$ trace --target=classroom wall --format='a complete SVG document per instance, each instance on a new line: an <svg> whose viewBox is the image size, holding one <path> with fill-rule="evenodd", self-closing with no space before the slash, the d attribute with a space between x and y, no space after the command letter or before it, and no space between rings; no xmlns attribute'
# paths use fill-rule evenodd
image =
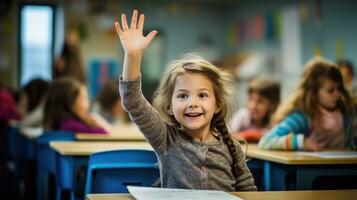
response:
<svg viewBox="0 0 357 200"><path fill-rule="evenodd" d="M262 0L244 1L226 1L222 2L208 1L146 1L142 0L126 1L105 1L107 6L102 10L105 12L88 12L89 4L97 1L78 0L80 1L38 0L32 2L49 2L63 5L63 15L65 19L65 29L72 23L80 22L86 24L88 36L82 43L81 48L86 65L93 58L115 58L119 68L122 61L122 50L114 32L110 33L101 31L112 25L115 18L120 16L121 12L130 13L134 7L146 13L146 27L159 28L159 33L163 34L165 39L165 52L163 60L164 63L190 50L200 50L205 56L215 59L223 58L228 55L234 55L244 52L256 51L272 53L279 56L281 46L280 39L251 41L240 43L235 43L230 40L230 29L238 20L261 14L272 12L279 12L286 7L291 6L298 7L301 20L301 47L302 55L301 62L304 63L315 54L320 52L322 56L332 60L340 58L349 58L357 65L356 49L357 41L354 37L357 33L357 29L355 25L357 2L353 0L344 0L340 1L330 0L317 1L275 0L268 3ZM1 8L4 4L0 4L0 8L5 10L0 15L0 41L2 48L0 48L0 76L2 84L12 87L17 87L18 78L17 57L18 4L26 1L8 1L10 3Z"/></svg>
<svg viewBox="0 0 357 200"><path fill-rule="evenodd" d="M13 88L17 86L17 44L18 38L16 37L18 30L17 24L18 18L16 10L16 2L10 1L6 2L1 2L0 5L0 78L1 82L4 86Z"/></svg>
<svg viewBox="0 0 357 200"><path fill-rule="evenodd" d="M96 13L87 8L78 12L77 6L90 7L89 5L84 5L89 2L75 3L70 1L65 4L65 21L67 28L72 23L81 23L85 25L87 29L87 38L82 41L82 52L86 63L93 57L115 57L120 64L123 56L119 41L115 33L112 35L104 32L113 27L114 21L120 18L120 13L125 13L131 16L131 13L134 8L145 13L146 17L145 28L157 29L165 38L165 52L164 57L165 63L174 58L186 52L199 49L201 40L208 38L211 42L211 47L216 51L216 55L211 56L213 59L220 56L224 49L224 45L221 41L224 32L220 27L224 22L224 4L216 3L196 3L181 1L107 1L106 6ZM101 26L100 22L104 23Z"/></svg>
<svg viewBox="0 0 357 200"><path fill-rule="evenodd" d="M148 63L160 65L158 66L143 66L143 87L144 95L150 100L161 76L160 75L168 62L188 52L197 52L201 55L213 61L220 59L224 51L225 45L222 38L225 37L223 28L224 24L224 15L226 4L218 2L214 2L168 1L153 1L136 0L132 1L107 1L103 4L96 5L91 1L65 1L64 7L65 27L67 28L74 25L79 26L84 29L85 37L81 42L81 47L83 58L87 68L90 68L92 60L97 60L101 61L110 60L115 61L118 74L122 72L123 51L118 38L114 30L114 22L119 19L121 13L127 13L129 21L131 18L132 10L137 9L145 14L145 30L159 30L158 37L163 37L163 49L158 57L153 59L147 59ZM154 71L159 75L152 75L150 80L150 71ZM146 54L150 54L152 50L148 50ZM161 62L155 62L158 58Z"/></svg>
<svg viewBox="0 0 357 200"><path fill-rule="evenodd" d="M330 0L321 1L321 5L314 3L314 1L309 1L305 2L307 11L308 19L310 20L302 20L302 31L303 61L305 62L310 59L313 54L317 52L320 52L322 56L334 61L341 58L350 59L354 63L356 71L357 59L357 38L356 40L357 30L356 22L357 16L357 1L351 0L344 0L340 1Z"/></svg>

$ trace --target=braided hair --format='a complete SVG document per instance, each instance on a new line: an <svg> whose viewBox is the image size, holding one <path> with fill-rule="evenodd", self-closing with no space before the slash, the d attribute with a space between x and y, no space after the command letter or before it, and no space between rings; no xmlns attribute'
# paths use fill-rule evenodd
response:
<svg viewBox="0 0 357 200"><path fill-rule="evenodd" d="M226 125L226 122L222 119L218 121L217 121L215 126L220 133L222 137L224 143L226 144L230 154L232 157L232 172L235 178L239 177L239 175L243 173L243 171L241 167L239 167L238 154L236 146L236 142L231 136Z"/></svg>

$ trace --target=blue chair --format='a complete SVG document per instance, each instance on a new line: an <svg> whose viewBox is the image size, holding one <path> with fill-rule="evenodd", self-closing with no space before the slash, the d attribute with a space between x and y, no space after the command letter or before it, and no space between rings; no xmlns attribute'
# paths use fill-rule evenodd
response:
<svg viewBox="0 0 357 200"><path fill-rule="evenodd" d="M85 195L92 193L128 193L126 186L130 185L141 186L151 186L160 176L159 170L157 166L157 158L154 151L146 150L116 150L100 152L92 154L89 159L85 191Z"/></svg>
<svg viewBox="0 0 357 200"><path fill-rule="evenodd" d="M53 175L55 174L56 166L55 157L55 153L48 144L52 141L75 141L75 134L70 131L61 131L50 131L46 132L39 137L36 141L37 149L37 176L38 174L37 183L37 196L39 200L44 199L44 192L46 191L45 186L48 184L44 184L47 179L48 175L52 174ZM61 199L61 192L57 186L56 189L56 199Z"/></svg>
<svg viewBox="0 0 357 200"><path fill-rule="evenodd" d="M5 144L5 154L6 158L5 159L11 163L14 168L12 168L12 169L14 173L12 177L11 177L13 185L11 186L13 189L12 193L15 195L19 195L19 184L23 178L24 176L24 167L25 169L24 160L24 148L23 141L24 141L20 135L18 128L13 126L5 125L3 128L5 139L6 139Z"/></svg>

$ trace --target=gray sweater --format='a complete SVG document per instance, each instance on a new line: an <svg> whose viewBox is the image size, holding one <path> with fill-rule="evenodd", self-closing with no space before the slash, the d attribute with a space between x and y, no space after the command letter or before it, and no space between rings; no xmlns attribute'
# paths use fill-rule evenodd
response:
<svg viewBox="0 0 357 200"><path fill-rule="evenodd" d="M166 123L162 120L159 114L142 95L140 78L132 81L120 81L120 93L122 100L122 105L129 114L131 119L140 129L155 151L158 157L161 176L161 186L167 188L200 189L206 189L230 191L235 191L236 188L240 191L256 190L254 183L253 177L246 164L244 154L238 143L236 143L239 165L241 173L236 180L232 172L232 158L227 147L220 136L217 142L206 143L197 141L193 139L177 127Z"/></svg>

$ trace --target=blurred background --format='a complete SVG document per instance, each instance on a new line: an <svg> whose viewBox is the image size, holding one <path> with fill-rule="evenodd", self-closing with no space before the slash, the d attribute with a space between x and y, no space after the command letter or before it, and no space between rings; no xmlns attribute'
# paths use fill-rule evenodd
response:
<svg viewBox="0 0 357 200"><path fill-rule="evenodd" d="M40 1L0 0L0 76L2 85L14 89L19 88L35 78L52 79L56 63L61 62L65 39L71 40L78 45L79 57L83 65L85 80L91 97L95 96L102 84L121 73L123 52L113 26L114 22L119 19L121 13L131 14L133 9L137 9L146 15L145 33L155 28L159 33L145 54L142 70L144 94L149 100L159 81L164 68L169 61L187 52L195 52L205 57L218 66L227 69L235 75L237 82L237 99L240 105L244 105L246 100L246 83L257 75L265 75L282 82L282 96L285 97L294 88L305 63L314 56L322 56L333 61L345 58L357 64L357 28L356 24L357 14L357 1L351 0L196 0L78 0L52 0Z"/></svg>

